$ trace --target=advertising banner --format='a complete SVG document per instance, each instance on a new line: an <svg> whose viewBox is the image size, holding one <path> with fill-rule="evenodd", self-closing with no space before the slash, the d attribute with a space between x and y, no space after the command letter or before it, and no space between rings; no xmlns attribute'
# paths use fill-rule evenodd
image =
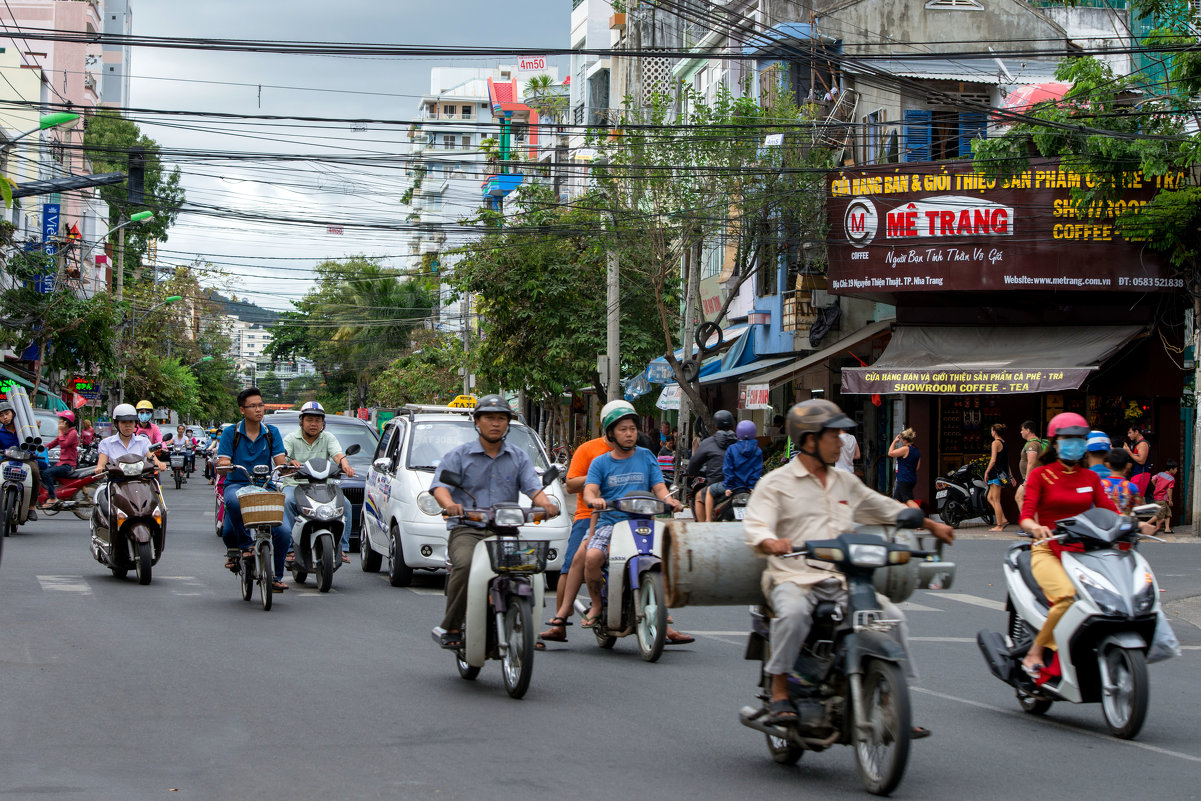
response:
<svg viewBox="0 0 1201 801"><path fill-rule="evenodd" d="M42 207L42 246L44 253L52 257L58 254L58 245L56 241L60 225L60 204L45 203ZM38 277L35 282L35 286L38 292L45 294L53 291L54 286L55 272L52 266L47 273Z"/></svg>
<svg viewBox="0 0 1201 801"><path fill-rule="evenodd" d="M831 244L829 250L829 290L834 293L886 298L902 292L1039 290L1090 291L1169 291L1183 289L1183 280L1173 276L1166 259L1143 242L1124 240L1114 228L1115 217L1129 209L1137 209L1149 202L1160 188L1175 188L1182 177L1144 178L1140 172L1124 176L1130 188L1119 201L1077 210L1069 195L1072 189L1094 185L1095 177L1062 168L1056 159L1032 160L1028 169L1008 179L993 180L972 172L972 162L962 161L883 166L829 173L827 181Z"/></svg>
<svg viewBox="0 0 1201 801"><path fill-rule="evenodd" d="M846 394L996 394L1035 393L1077 389L1091 372L1090 368L1037 369L1027 370L980 370L970 371L869 369L843 370L842 377L842 391Z"/></svg>
<svg viewBox="0 0 1201 801"><path fill-rule="evenodd" d="M761 409L768 409L772 408L768 401L770 388L769 384L750 384L740 388L739 408L748 410Z"/></svg>

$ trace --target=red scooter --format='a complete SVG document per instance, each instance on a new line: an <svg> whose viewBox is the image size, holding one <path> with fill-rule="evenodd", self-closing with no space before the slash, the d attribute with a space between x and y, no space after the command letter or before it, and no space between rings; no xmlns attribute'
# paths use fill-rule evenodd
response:
<svg viewBox="0 0 1201 801"><path fill-rule="evenodd" d="M48 506L39 506L39 511L51 517L61 511L72 511L80 520L87 520L93 508L96 489L93 485L102 477L94 472L94 467L85 467L74 470L69 476L55 480L56 500ZM45 486L42 486L39 494L38 503L43 504L48 500L49 496Z"/></svg>

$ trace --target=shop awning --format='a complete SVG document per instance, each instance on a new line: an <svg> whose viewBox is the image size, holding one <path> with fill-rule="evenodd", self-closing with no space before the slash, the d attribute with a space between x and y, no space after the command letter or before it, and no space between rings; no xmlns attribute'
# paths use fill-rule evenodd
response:
<svg viewBox="0 0 1201 801"><path fill-rule="evenodd" d="M762 359L743 364L729 369L726 369L701 377L700 384L709 384L722 383L734 378L750 377L760 372L793 360L791 356Z"/></svg>
<svg viewBox="0 0 1201 801"><path fill-rule="evenodd" d="M1078 326L1038 327L953 326L943 327L898 326L880 359L871 367L842 369L842 394L1011 394L1050 392L1077 389L1097 366L1141 333L1142 326L1101 326L1082 324Z"/></svg>
<svg viewBox="0 0 1201 801"><path fill-rule="evenodd" d="M662 383L674 380L674 374L666 358L661 356L651 361L643 373L649 382ZM746 334L751 327L744 323L732 325L722 330L721 340L723 345L730 343ZM685 348L681 347L674 352L676 360L684 360ZM706 346L710 348L715 347L719 339L715 334L707 341ZM695 355L698 351L697 345L693 344L689 352Z"/></svg>
<svg viewBox="0 0 1201 801"><path fill-rule="evenodd" d="M867 326L818 351L780 367L765 374L754 376L754 383L775 386L834 356L838 355L886 332L890 329L894 322L891 318Z"/></svg>
<svg viewBox="0 0 1201 801"><path fill-rule="evenodd" d="M12 381L28 389L32 390L34 386L32 382L16 373L4 368L0 367L0 381Z"/></svg>

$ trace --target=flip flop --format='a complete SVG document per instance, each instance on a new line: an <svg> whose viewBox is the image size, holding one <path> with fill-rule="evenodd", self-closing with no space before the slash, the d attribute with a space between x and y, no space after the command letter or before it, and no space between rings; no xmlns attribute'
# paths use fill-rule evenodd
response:
<svg viewBox="0 0 1201 801"><path fill-rule="evenodd" d="M922 739L928 737L933 733L930 730L920 726L914 726L910 736L911 740Z"/></svg>
<svg viewBox="0 0 1201 801"><path fill-rule="evenodd" d="M792 701L787 699L771 701L768 708L769 712L768 723L775 725L780 724L793 724L797 722L799 718L797 711Z"/></svg>
<svg viewBox="0 0 1201 801"><path fill-rule="evenodd" d="M286 584L281 581L275 581L272 585L272 589L274 593L281 593L285 591L290 587Z"/></svg>
<svg viewBox="0 0 1201 801"><path fill-rule="evenodd" d="M600 614L593 616L584 613L581 617L581 628L589 629L594 627L594 625L600 620Z"/></svg>
<svg viewBox="0 0 1201 801"><path fill-rule="evenodd" d="M1045 668L1044 664L1039 663L1031 666L1023 664L1021 666L1022 670L1032 679L1037 679L1041 677L1041 673Z"/></svg>
<svg viewBox="0 0 1201 801"><path fill-rule="evenodd" d="M351 559L349 553L343 550L342 555L342 562L347 564L351 562Z"/></svg>
<svg viewBox="0 0 1201 801"><path fill-rule="evenodd" d="M666 644L675 645L680 645L689 644L695 642L695 638L693 636L681 633L677 633L676 635L667 637L665 641Z"/></svg>

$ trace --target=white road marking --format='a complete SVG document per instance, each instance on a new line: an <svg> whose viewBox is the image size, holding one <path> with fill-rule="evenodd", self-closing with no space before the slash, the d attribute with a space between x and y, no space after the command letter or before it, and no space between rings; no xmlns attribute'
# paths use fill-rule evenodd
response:
<svg viewBox="0 0 1201 801"><path fill-rule="evenodd" d="M1131 740L1118 739L1108 734L1082 729L1072 725L1044 717L1039 721L1039 725L1049 725L1067 731L1112 743L1136 748L1201 764L1201 757ZM954 696L920 687L911 687L913 692L937 698L1029 720L1030 715L1015 709L1007 709L981 702Z"/></svg>
<svg viewBox="0 0 1201 801"><path fill-rule="evenodd" d="M443 589L424 587L409 587L408 590L414 594L426 596L441 596L445 594Z"/></svg>
<svg viewBox="0 0 1201 801"><path fill-rule="evenodd" d="M936 596L997 611L1004 611L1005 607L1004 602L997 601L968 594L943 591L938 591Z"/></svg>
<svg viewBox="0 0 1201 801"><path fill-rule="evenodd" d="M917 642L952 643L975 643L978 641L973 637L952 637L948 636L944 637L931 636L927 637L911 636L909 640Z"/></svg>
<svg viewBox="0 0 1201 801"><path fill-rule="evenodd" d="M900 604L899 607L902 611L925 612L941 612L943 610L927 606L911 601L907 601Z"/></svg>
<svg viewBox="0 0 1201 801"><path fill-rule="evenodd" d="M93 591L82 576L58 575L37 575L36 577L43 591L51 591L73 593L81 595L92 595Z"/></svg>
<svg viewBox="0 0 1201 801"><path fill-rule="evenodd" d="M687 633L694 635L717 637L744 636L749 633L749 629L732 631L711 630L707 631L698 631L687 628Z"/></svg>
<svg viewBox="0 0 1201 801"><path fill-rule="evenodd" d="M173 588L171 591L174 596L181 597L200 597L211 594L213 591L203 582L192 576L162 576L156 578L176 582L180 582L179 588Z"/></svg>

